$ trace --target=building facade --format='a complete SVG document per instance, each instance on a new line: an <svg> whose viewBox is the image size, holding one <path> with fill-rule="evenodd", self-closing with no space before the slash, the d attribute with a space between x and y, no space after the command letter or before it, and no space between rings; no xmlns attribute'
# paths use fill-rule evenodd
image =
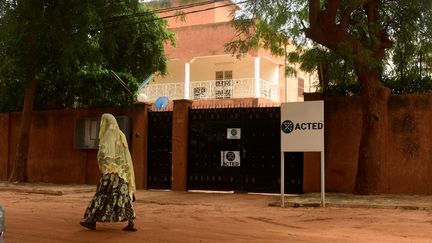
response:
<svg viewBox="0 0 432 243"><path fill-rule="evenodd" d="M285 77L285 62L284 58L274 56L264 49L250 51L239 58L226 51L225 44L233 40L237 35L236 30L231 26L230 21L237 7L232 1L216 1L206 4L190 4L182 10L186 17L185 19L169 18L175 12L166 12L159 15L168 19L169 29L177 35L177 47L167 46L166 50L169 57L166 76L156 76L152 82L140 91L145 102L154 102L158 97L165 96L172 100L182 99L197 100L211 100L217 104L217 100L255 98L267 103L277 103L291 101L303 101L303 92L311 91L310 75L299 72L298 77ZM173 1L172 6L181 6L185 4L178 1Z"/></svg>

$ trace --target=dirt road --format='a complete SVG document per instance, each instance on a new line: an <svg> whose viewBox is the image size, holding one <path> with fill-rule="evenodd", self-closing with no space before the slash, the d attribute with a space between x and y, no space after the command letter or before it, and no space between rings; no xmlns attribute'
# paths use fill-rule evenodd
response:
<svg viewBox="0 0 432 243"><path fill-rule="evenodd" d="M93 193L76 193L58 196L17 192L0 191L0 204L6 210L6 232L5 243L17 243L102 242L106 243L163 242L432 242L432 215L430 210L376 209L359 208L289 208L269 207L268 203L277 200L277 196L271 196L240 194L216 194L143 191L137 192L137 200L135 204L137 232L126 232L121 230L125 223L107 224L98 224L96 231L87 230L78 223Z"/></svg>

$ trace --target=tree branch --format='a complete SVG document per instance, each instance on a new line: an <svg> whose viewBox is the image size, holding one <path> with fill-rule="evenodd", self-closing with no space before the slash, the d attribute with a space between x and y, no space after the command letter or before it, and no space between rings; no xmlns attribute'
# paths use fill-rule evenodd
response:
<svg viewBox="0 0 432 243"><path fill-rule="evenodd" d="M348 26L350 18L352 11L353 10L346 10L342 11L341 16L340 24L339 25L340 27L338 28L345 30L349 29L348 28Z"/></svg>
<svg viewBox="0 0 432 243"><path fill-rule="evenodd" d="M378 5L377 0L368 0L364 6L367 17L367 23L369 35L370 38L373 38L378 36L377 33L379 30L377 30L376 25L378 22L379 15L378 10Z"/></svg>
<svg viewBox="0 0 432 243"><path fill-rule="evenodd" d="M325 18L329 19L334 20L334 23L336 23L336 15L338 11L336 10L341 9L341 0L330 0L326 2L325 10L324 11L326 16Z"/></svg>
<svg viewBox="0 0 432 243"><path fill-rule="evenodd" d="M365 6L365 10L367 15L368 25L369 37L372 41L372 46L371 48L373 52L375 57L382 59L385 54L385 49L391 48L393 44L384 28L379 25L379 8L380 0L368 0Z"/></svg>
<svg viewBox="0 0 432 243"><path fill-rule="evenodd" d="M309 0L309 20L311 28L316 28L317 24L318 26L318 22L320 11L320 0Z"/></svg>

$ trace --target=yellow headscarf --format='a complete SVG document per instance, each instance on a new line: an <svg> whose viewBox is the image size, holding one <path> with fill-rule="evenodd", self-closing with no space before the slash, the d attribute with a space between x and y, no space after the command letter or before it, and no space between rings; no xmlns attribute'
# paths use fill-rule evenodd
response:
<svg viewBox="0 0 432 243"><path fill-rule="evenodd" d="M136 191L134 171L133 165L126 138L124 134L120 129L114 116L105 112L102 116L100 124L99 137L99 150L97 155L99 168L102 174L117 173L119 177L126 181L128 184L129 195L132 196Z"/></svg>

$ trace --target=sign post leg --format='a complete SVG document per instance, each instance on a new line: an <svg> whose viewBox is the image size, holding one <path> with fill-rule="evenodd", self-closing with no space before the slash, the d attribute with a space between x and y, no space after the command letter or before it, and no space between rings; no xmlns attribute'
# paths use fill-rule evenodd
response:
<svg viewBox="0 0 432 243"><path fill-rule="evenodd" d="M285 189L284 190L285 180L284 166L285 168L284 161L284 152L281 152L281 176L280 180L281 190L281 207L285 207L284 193Z"/></svg>
<svg viewBox="0 0 432 243"><path fill-rule="evenodd" d="M321 206L324 207L325 207L325 172L324 155L324 151L321 151L321 184Z"/></svg>

